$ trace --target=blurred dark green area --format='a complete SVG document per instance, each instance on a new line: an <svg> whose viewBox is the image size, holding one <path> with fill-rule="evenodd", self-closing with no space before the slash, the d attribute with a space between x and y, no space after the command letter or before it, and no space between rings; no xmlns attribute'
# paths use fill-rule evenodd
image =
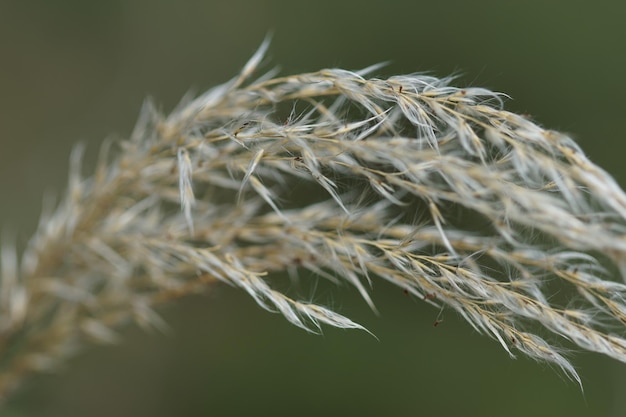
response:
<svg viewBox="0 0 626 417"><path fill-rule="evenodd" d="M64 190L69 152L76 141L88 142L92 159L105 136L123 137L130 132L144 97L152 96L168 111L190 88L199 92L232 77L270 31L274 36L268 57L286 73L310 71L325 67L361 68L382 61L391 61L379 75L423 71L442 76L460 72L459 84L483 86L510 94L509 109L530 114L543 125L571 133L593 159L626 185L623 120L626 107L625 2L543 1L514 2L482 1L266 1L64 0L12 1L0 1L0 216L2 228L25 241L36 225L44 193ZM520 358L512 361L496 342L477 334L451 311L441 312L383 283L374 282L374 298L381 315L376 317L350 288L332 288L320 282L313 298L333 307L368 327L380 340L361 332L324 329L324 336L313 336L260 309L246 294L226 287L162 310L173 331L168 335L148 334L129 328L120 346L93 348L73 360L58 375L33 377L9 403L3 416L106 416L305 415L572 416L626 416L626 366L597 355L578 353L571 356L585 383L585 393L552 368ZM302 286L312 292L315 282Z"/></svg>

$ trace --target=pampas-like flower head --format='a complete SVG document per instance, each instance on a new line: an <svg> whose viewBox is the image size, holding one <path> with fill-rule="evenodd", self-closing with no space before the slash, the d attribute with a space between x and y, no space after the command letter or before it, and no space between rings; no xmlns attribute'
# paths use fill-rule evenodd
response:
<svg viewBox="0 0 626 417"><path fill-rule="evenodd" d="M72 155L69 188L63 203L42 216L40 227L21 256L6 242L2 250L0 292L0 391L4 396L27 374L56 365L90 340L110 343L118 338L114 329L127 321L162 326L152 306L223 282L245 290L262 308L283 314L294 325L318 333L322 325L362 329L360 325L328 308L289 296L273 288L272 276L286 271L297 272L302 280L314 275L354 286L369 304L374 280L386 280L429 303L457 311L474 329L497 340L512 356L519 352L538 360L551 362L579 381L575 369L563 355L559 339L566 339L582 348L626 362L626 287L616 275L626 275L626 195L608 174L588 160L569 136L542 128L528 118L503 110L503 96L482 88L452 88L451 79L415 74L379 79L368 76L376 67L357 72L335 69L282 77L268 75L253 79L267 46L266 41L236 78L209 91L164 117L147 102L131 138L119 144L119 153L103 151L93 177L80 177L81 148ZM554 297L555 282L562 296Z"/></svg>

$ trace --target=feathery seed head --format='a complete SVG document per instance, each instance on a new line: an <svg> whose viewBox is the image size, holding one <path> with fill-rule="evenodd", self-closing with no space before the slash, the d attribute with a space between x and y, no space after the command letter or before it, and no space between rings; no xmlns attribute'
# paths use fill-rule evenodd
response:
<svg viewBox="0 0 626 417"><path fill-rule="evenodd" d="M153 305L206 289L219 281L245 290L263 309L281 313L294 325L319 333L322 324L345 328L363 328L349 319L320 305L296 300L272 287L272 275L295 269L354 286L373 308L369 294L372 280L383 279L432 304L457 311L474 329L497 340L511 356L517 352L554 364L579 381L575 369L563 355L557 339L564 338L581 347L626 362L626 284L611 279L612 268L626 274L626 195L608 174L588 160L569 136L542 128L526 118L503 110L503 95L479 88L455 88L450 79L414 74L386 78L366 78L376 67L357 72L335 69L289 76L252 78L268 46L267 40L237 76L162 117L148 101L129 140L121 143L119 156L110 159L104 151L93 178L79 177L80 147L73 154L68 195L53 213L46 215L19 261L11 245L3 245L0 290L0 393L6 394L27 373L57 364L89 340L109 343L117 339L114 329L128 321L164 327L152 309ZM553 281L570 290L565 301L551 296ZM535 334L538 325L554 336L548 341ZM461 221L454 213L473 219L480 227ZM301 187L304 198L292 198Z"/></svg>

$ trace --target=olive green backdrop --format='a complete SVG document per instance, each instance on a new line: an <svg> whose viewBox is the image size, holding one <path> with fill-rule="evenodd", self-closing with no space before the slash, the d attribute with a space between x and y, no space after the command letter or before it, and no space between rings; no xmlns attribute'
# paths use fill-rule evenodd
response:
<svg viewBox="0 0 626 417"><path fill-rule="evenodd" d="M130 132L144 96L151 95L168 110L191 88L199 92L234 75L270 30L275 36L268 56L287 73L339 66L354 70L381 61L392 61L381 73L428 71L443 76L455 71L464 74L458 83L485 86L511 95L507 108L531 114L544 125L572 133L591 157L626 185L625 149L626 75L626 2L620 1L323 1L267 0L263 1L63 0L0 1L0 225L25 241L36 225L43 194L64 189L69 151L76 140L90 144L89 162L106 136L122 137ZM377 316L348 288L333 289L321 283L315 296L374 331L379 341L363 332L326 329L323 336L310 335L290 325L281 317L261 310L245 293L225 287L161 311L173 329L169 335L149 334L130 328L120 346L94 347L73 360L58 375L33 377L3 411L6 416L206 416L210 415L275 416L626 416L626 366L593 354L577 353L572 358L585 383L585 393L552 368L523 359L511 360L498 344L478 335L452 312L445 311L442 324L432 327L439 311L376 281L373 295L381 314Z"/></svg>

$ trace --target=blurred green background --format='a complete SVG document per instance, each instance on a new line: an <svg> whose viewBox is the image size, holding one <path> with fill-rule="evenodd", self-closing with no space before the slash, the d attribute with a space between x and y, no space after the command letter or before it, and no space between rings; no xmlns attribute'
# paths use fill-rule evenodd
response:
<svg viewBox="0 0 626 417"><path fill-rule="evenodd" d="M69 151L76 141L87 142L93 156L105 136L122 137L130 133L144 96L151 95L168 110L191 88L199 92L234 75L270 30L275 36L268 56L287 73L339 66L354 70L381 61L392 61L381 75L425 70L441 76L460 70L460 83L488 87L511 95L507 108L532 115L544 125L571 133L593 159L626 185L624 133L626 54L626 1L606 1L320 1L269 0L261 1L70 0L6 1L0 3L0 223L25 241L36 225L44 193L64 189ZM626 366L598 355L576 353L572 358L584 381L585 393L551 367L521 359L511 360L497 343L478 335L452 312L445 311L443 324L432 327L439 311L377 281L373 297L381 313L378 317L348 288L319 287L316 297L371 329L380 340L361 332L326 329L323 336L310 335L288 324L282 317L262 311L246 294L226 287L162 310L173 330L170 335L147 334L134 329L124 330L125 342L115 347L94 347L73 360L57 375L33 377L9 403L2 416L109 416L306 415L569 416L626 416Z"/></svg>

